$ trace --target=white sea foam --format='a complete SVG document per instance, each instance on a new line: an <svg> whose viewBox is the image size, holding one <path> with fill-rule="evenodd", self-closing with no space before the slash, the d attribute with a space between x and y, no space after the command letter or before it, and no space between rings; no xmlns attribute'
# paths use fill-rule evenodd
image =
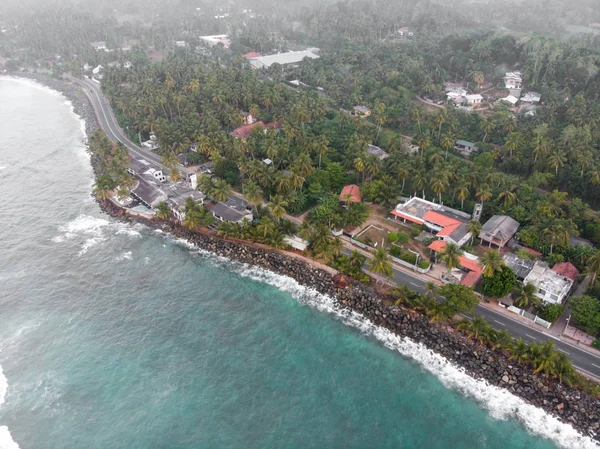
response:
<svg viewBox="0 0 600 449"><path fill-rule="evenodd" d="M571 426L560 421L541 409L527 403L507 390L491 385L483 380L478 380L470 376L466 372L443 357L411 339L398 336L386 329L375 325L359 313L339 307L332 298L321 294L314 290L304 287L291 278L270 272L264 269L237 263L228 263L228 267L242 276L274 286L281 290L289 293L300 302L324 312L334 315L345 324L358 329L361 333L375 337L387 347L418 363L425 369L436 376L445 387L454 389L480 403L493 418L500 420L515 419L524 425L529 432L551 440L560 447L571 449L599 449L599 445L589 437L583 436ZM226 259L219 257L215 260L217 265L221 265Z"/></svg>
<svg viewBox="0 0 600 449"><path fill-rule="evenodd" d="M134 237L141 237L141 233L140 232L135 230L128 226L118 230L116 233L118 235L128 235Z"/></svg>
<svg viewBox="0 0 600 449"><path fill-rule="evenodd" d="M6 166L0 166L0 170L2 170L6 169Z"/></svg>
<svg viewBox="0 0 600 449"><path fill-rule="evenodd" d="M6 394L8 387L8 382L6 377L3 372L2 367L0 364L0 405L4 404Z"/></svg>
<svg viewBox="0 0 600 449"><path fill-rule="evenodd" d="M130 260L132 259L132 251L127 251L116 257L116 259L117 261Z"/></svg>
<svg viewBox="0 0 600 449"><path fill-rule="evenodd" d="M18 444L12 439L12 436L6 426L0 426L0 449L20 449Z"/></svg>

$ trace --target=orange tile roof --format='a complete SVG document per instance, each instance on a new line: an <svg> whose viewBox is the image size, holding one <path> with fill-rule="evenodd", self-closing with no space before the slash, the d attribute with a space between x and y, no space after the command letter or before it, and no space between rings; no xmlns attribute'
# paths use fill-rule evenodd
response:
<svg viewBox="0 0 600 449"><path fill-rule="evenodd" d="M469 259L463 256L459 256L459 261L461 266L466 269L480 274L484 271L483 270L482 266L477 262Z"/></svg>
<svg viewBox="0 0 600 449"><path fill-rule="evenodd" d="M454 225L459 225L462 223L459 221L441 214L431 210L430 210L425 213L423 217L425 220L433 223L443 227Z"/></svg>
<svg viewBox="0 0 600 449"><path fill-rule="evenodd" d="M436 252L440 252L444 250L445 249L447 244L445 241L441 240L435 240L427 247L430 249Z"/></svg>
<svg viewBox="0 0 600 449"><path fill-rule="evenodd" d="M442 237L447 237L451 235L460 225L460 223L456 224L446 226L441 230L437 233L437 236Z"/></svg>
<svg viewBox="0 0 600 449"><path fill-rule="evenodd" d="M391 214L405 219L412 222L420 225L424 224L424 221L408 215L401 213L394 209L394 210L391 211Z"/></svg>
<svg viewBox="0 0 600 449"><path fill-rule="evenodd" d="M473 287L482 274L474 271L469 271L464 277L461 282L461 284L469 287Z"/></svg>
<svg viewBox="0 0 600 449"><path fill-rule="evenodd" d="M260 121L253 124L245 125L237 128L229 134L237 138L244 139L251 135L255 128L260 127L263 131L265 128L265 124L261 121Z"/></svg>
<svg viewBox="0 0 600 449"><path fill-rule="evenodd" d="M340 201L344 201L344 203L347 199L347 195L351 195L350 200L350 201L355 202L361 202L361 198L359 186L352 184L344 187L341 192L339 198Z"/></svg>

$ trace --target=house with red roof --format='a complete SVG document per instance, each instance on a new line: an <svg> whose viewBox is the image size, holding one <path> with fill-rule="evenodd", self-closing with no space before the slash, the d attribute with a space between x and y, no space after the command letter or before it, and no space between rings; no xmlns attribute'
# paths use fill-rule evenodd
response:
<svg viewBox="0 0 600 449"><path fill-rule="evenodd" d="M248 53L243 55L243 58L247 59L247 60L260 57L263 56L259 53L255 52L250 52Z"/></svg>
<svg viewBox="0 0 600 449"><path fill-rule="evenodd" d="M483 272L483 267L478 260L473 258L474 256L466 257L470 255L463 255L458 257L460 266L462 270L462 274L454 273L452 277L462 285L473 287L480 278ZM430 244L428 248L437 253L443 252L447 246L447 242L442 240L436 240Z"/></svg>
<svg viewBox="0 0 600 449"><path fill-rule="evenodd" d="M555 272L572 280L572 281L576 281L579 275L579 271L574 265L569 262L561 262L554 265L552 269Z"/></svg>
<svg viewBox="0 0 600 449"><path fill-rule="evenodd" d="M442 240L462 246L471 239L471 234L468 230L467 225L471 218L470 215L460 211L416 197L413 197L406 202L398 205L395 209L391 211L391 215L397 220L401 220L406 223L413 223L424 226Z"/></svg>
<svg viewBox="0 0 600 449"><path fill-rule="evenodd" d="M261 129L263 132L266 128L265 124L261 121L251 124L241 126L232 131L230 135L236 138L244 140L253 133L255 129Z"/></svg>
<svg viewBox="0 0 600 449"><path fill-rule="evenodd" d="M358 203L362 201L362 197L361 196L359 187L354 184L346 185L342 190L339 197L339 201L342 203L347 204L351 202L354 203Z"/></svg>

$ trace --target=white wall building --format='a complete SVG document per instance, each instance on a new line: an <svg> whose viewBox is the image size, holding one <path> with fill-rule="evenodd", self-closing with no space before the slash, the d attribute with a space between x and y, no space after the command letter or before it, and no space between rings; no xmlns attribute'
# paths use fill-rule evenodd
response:
<svg viewBox="0 0 600 449"><path fill-rule="evenodd" d="M563 302L568 295L573 284L573 280L556 272L543 263L536 262L532 270L524 279L524 283L530 283L534 285L538 288L536 294L544 303L559 304Z"/></svg>

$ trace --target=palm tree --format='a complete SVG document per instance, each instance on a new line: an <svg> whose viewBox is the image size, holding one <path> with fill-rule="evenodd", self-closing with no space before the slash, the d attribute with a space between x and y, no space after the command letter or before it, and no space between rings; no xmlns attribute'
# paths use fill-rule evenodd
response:
<svg viewBox="0 0 600 449"><path fill-rule="evenodd" d="M366 260L366 257L358 251L357 250L353 250L348 257L350 266L355 270L358 272L362 271L362 267L363 267Z"/></svg>
<svg viewBox="0 0 600 449"><path fill-rule="evenodd" d="M529 347L520 337L515 341L514 341L510 349L511 354L508 360L515 360L519 363L523 363L529 360Z"/></svg>
<svg viewBox="0 0 600 449"><path fill-rule="evenodd" d="M105 184L97 180L95 184L94 185L92 192L98 199L105 200L109 198L111 189Z"/></svg>
<svg viewBox="0 0 600 449"><path fill-rule="evenodd" d="M486 340L489 334L492 329L491 325L482 317L475 316L472 320L466 319L463 320L457 325L457 329L465 332L468 337L476 340L483 344Z"/></svg>
<svg viewBox="0 0 600 449"><path fill-rule="evenodd" d="M455 138L452 134L445 134L445 135L441 137L441 139L440 144L441 148L445 150L445 159L449 158L448 157L448 151L454 147L456 139Z"/></svg>
<svg viewBox="0 0 600 449"><path fill-rule="evenodd" d="M600 271L600 249L598 249L587 258L586 265L588 272L592 274L590 285L593 286L597 278L597 276Z"/></svg>
<svg viewBox="0 0 600 449"><path fill-rule="evenodd" d="M286 213L286 209L285 209L288 205L288 203L283 196L278 194L271 198L271 202L267 206L270 210L272 214L277 220L281 220L281 219Z"/></svg>
<svg viewBox="0 0 600 449"><path fill-rule="evenodd" d="M402 304L408 304L410 305L412 296L413 298L414 293L406 284L401 284L394 288L391 293L396 299L394 305L398 306Z"/></svg>
<svg viewBox="0 0 600 449"><path fill-rule="evenodd" d="M258 205L262 204L263 200L263 192L257 184L250 180L244 187L244 195L248 201L252 205Z"/></svg>
<svg viewBox="0 0 600 449"><path fill-rule="evenodd" d="M461 201L461 209L464 209L464 200L468 198L470 193L469 190L466 185L462 184L458 186L457 186L455 190L455 194L457 198Z"/></svg>
<svg viewBox="0 0 600 449"><path fill-rule="evenodd" d="M354 159L354 167L357 172L357 174L361 174L362 172L362 179L364 183L364 174L366 166L365 161L364 155L360 155Z"/></svg>
<svg viewBox="0 0 600 449"><path fill-rule="evenodd" d="M492 277L496 271L501 271L504 266L504 260L502 255L498 251L494 249L490 249L484 253L482 258L483 272L484 277Z"/></svg>
<svg viewBox="0 0 600 449"><path fill-rule="evenodd" d="M492 192L490 191L488 186L484 185L480 187L476 193L477 198L480 200L482 205L486 201L492 198Z"/></svg>
<svg viewBox="0 0 600 449"><path fill-rule="evenodd" d="M197 211L193 210L185 214L185 218L184 219L183 224L187 229L191 230L195 230L200 227L202 223L199 215Z"/></svg>
<svg viewBox="0 0 600 449"><path fill-rule="evenodd" d="M514 188L507 188L501 192L498 196L498 200L502 200L504 207L510 206L512 204L517 201L517 195L514 191Z"/></svg>
<svg viewBox="0 0 600 449"><path fill-rule="evenodd" d="M446 184L442 178L438 177L437 177L431 186L433 191L438 195L439 202L441 205L442 200L441 198L441 194L445 192L446 188Z"/></svg>
<svg viewBox="0 0 600 449"><path fill-rule="evenodd" d="M467 225L467 229L470 234L471 232L471 239L470 243L472 246L475 237L479 235L481 231L482 227L481 223L477 220L471 220Z"/></svg>
<svg viewBox="0 0 600 449"><path fill-rule="evenodd" d="M515 300L515 305L520 308L525 309L532 305L538 305L542 302L536 295L538 288L533 284L528 282L522 286L516 299Z"/></svg>
<svg viewBox="0 0 600 449"><path fill-rule="evenodd" d="M171 212L171 211L168 205L163 201L161 201L156 207L156 216L161 219L166 220L170 218Z"/></svg>
<svg viewBox="0 0 600 449"><path fill-rule="evenodd" d="M435 296L437 290L437 286L434 282L430 281L428 281L424 284L425 294L427 296Z"/></svg>
<svg viewBox="0 0 600 449"><path fill-rule="evenodd" d="M277 227L276 223L269 217L267 216L261 219L259 224L257 225L257 229L260 234L264 240L268 234L271 234L276 231Z"/></svg>
<svg viewBox="0 0 600 449"><path fill-rule="evenodd" d="M439 258L446 266L450 270L460 267L460 262L459 257L464 253L456 244L452 243L447 243L445 248L440 254Z"/></svg>
<svg viewBox="0 0 600 449"><path fill-rule="evenodd" d="M506 329L501 331L492 333L492 350L499 349L507 350L511 348L513 343L513 338L510 333Z"/></svg>
<svg viewBox="0 0 600 449"><path fill-rule="evenodd" d="M548 160L549 164L554 168L555 168L555 173L557 176L559 168L562 168L565 164L567 160L566 157L566 153L562 150L558 149L549 155Z"/></svg>
<svg viewBox="0 0 600 449"><path fill-rule="evenodd" d="M223 202L227 201L228 196L232 195L232 189L230 185L223 179L219 179L213 184L211 193L212 197L215 202Z"/></svg>
<svg viewBox="0 0 600 449"><path fill-rule="evenodd" d="M369 262L369 267L372 272L384 277L387 278L391 277L393 273L391 262L391 258L387 252L384 248L378 248L373 255L373 256Z"/></svg>
<svg viewBox="0 0 600 449"><path fill-rule="evenodd" d="M566 354L562 353L558 353L554 360L554 368L551 374L558 379L560 383L565 383L571 387L576 378L576 371L573 366L572 361L568 358Z"/></svg>
<svg viewBox="0 0 600 449"><path fill-rule="evenodd" d="M557 355L554 344L548 340L545 344L541 346L539 354L533 360L534 366L535 368L534 373L542 372L547 377L552 374L553 374L555 366L555 362Z"/></svg>

